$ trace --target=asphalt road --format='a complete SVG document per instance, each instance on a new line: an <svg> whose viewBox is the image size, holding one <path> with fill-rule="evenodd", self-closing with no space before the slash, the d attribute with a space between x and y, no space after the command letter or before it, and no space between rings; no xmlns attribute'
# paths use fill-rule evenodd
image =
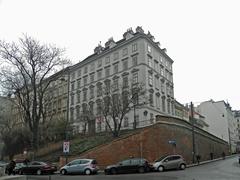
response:
<svg viewBox="0 0 240 180"><path fill-rule="evenodd" d="M200 165L188 168L182 171L178 170L163 172L159 173L159 172L148 173L142 174L135 174L113 175L107 175L101 174L89 176L83 175L68 175L64 176L62 175L44 176L28 176L27 180L80 180L78 179L85 180L240 180L240 165L238 164L238 160L237 156L229 158L221 160Z"/></svg>

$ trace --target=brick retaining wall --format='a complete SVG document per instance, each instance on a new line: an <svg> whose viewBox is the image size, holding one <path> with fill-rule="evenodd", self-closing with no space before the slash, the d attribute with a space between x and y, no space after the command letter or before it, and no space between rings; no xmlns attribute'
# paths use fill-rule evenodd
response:
<svg viewBox="0 0 240 180"><path fill-rule="evenodd" d="M123 138L117 139L110 143L99 146L82 154L77 157L68 157L68 161L72 160L79 157L86 158L92 158L96 159L100 168L103 168L109 164L113 164L121 160L131 157L143 157L151 162L158 158L158 157L162 155L174 153L181 154L186 159L187 163L191 163L192 159L192 128L191 124L183 120L170 117L158 116L156 118L156 124L142 129L143 130ZM195 128L195 136L196 154L201 154L201 160L206 160L210 159L210 153L212 152L214 158L221 157L223 150L227 156L229 149L228 144L224 141L196 127ZM60 166L65 165L65 158L61 156L60 161ZM176 148L168 142L172 140L176 141Z"/></svg>

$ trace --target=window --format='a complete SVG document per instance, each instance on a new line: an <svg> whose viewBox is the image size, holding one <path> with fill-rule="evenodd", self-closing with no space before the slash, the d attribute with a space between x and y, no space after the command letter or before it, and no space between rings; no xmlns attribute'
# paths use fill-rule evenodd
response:
<svg viewBox="0 0 240 180"><path fill-rule="evenodd" d="M97 72L98 79L99 81L102 77L102 70L100 70Z"/></svg>
<svg viewBox="0 0 240 180"><path fill-rule="evenodd" d="M124 119L124 127L128 127L129 125L128 118L126 116Z"/></svg>
<svg viewBox="0 0 240 180"><path fill-rule="evenodd" d="M107 94L108 93L110 92L110 80L106 80L108 81L105 81L105 85L106 89L105 89Z"/></svg>
<svg viewBox="0 0 240 180"><path fill-rule="evenodd" d="M87 101L87 90L84 90L83 93L83 101Z"/></svg>
<svg viewBox="0 0 240 180"><path fill-rule="evenodd" d="M118 73L118 64L114 64L114 73Z"/></svg>
<svg viewBox="0 0 240 180"><path fill-rule="evenodd" d="M70 121L73 121L74 119L74 109L72 107L70 110Z"/></svg>
<svg viewBox="0 0 240 180"><path fill-rule="evenodd" d="M101 132L101 121L98 121L97 124L97 131L100 132Z"/></svg>
<svg viewBox="0 0 240 180"><path fill-rule="evenodd" d="M150 123L152 124L154 120L154 116L151 112L150 114Z"/></svg>
<svg viewBox="0 0 240 180"><path fill-rule="evenodd" d="M128 87L128 76L124 76L123 79L123 86L124 88Z"/></svg>
<svg viewBox="0 0 240 180"><path fill-rule="evenodd" d="M81 69L79 69L78 72L78 77L82 76L81 75Z"/></svg>
<svg viewBox="0 0 240 180"><path fill-rule="evenodd" d="M94 80L94 74L91 74L90 77L90 82L92 83Z"/></svg>
<svg viewBox="0 0 240 180"><path fill-rule="evenodd" d="M110 62L110 56L107 56L105 59L105 64L109 64Z"/></svg>
<svg viewBox="0 0 240 180"><path fill-rule="evenodd" d="M114 91L118 90L118 79L115 79L113 82L113 88L112 86L113 90Z"/></svg>
<svg viewBox="0 0 240 180"><path fill-rule="evenodd" d="M161 76L164 76L164 71L163 67L160 67L160 72Z"/></svg>
<svg viewBox="0 0 240 180"><path fill-rule="evenodd" d="M157 109L160 109L160 98L157 94L156 96L155 94L156 104Z"/></svg>
<svg viewBox="0 0 240 180"><path fill-rule="evenodd" d="M84 73L86 74L88 72L88 68L87 64L84 68Z"/></svg>
<svg viewBox="0 0 240 180"><path fill-rule="evenodd" d="M128 62L129 61L125 60L123 62L123 70L127 70L128 68Z"/></svg>
<svg viewBox="0 0 240 180"><path fill-rule="evenodd" d="M120 163L124 166L132 165L131 164L131 160L125 160Z"/></svg>
<svg viewBox="0 0 240 180"><path fill-rule="evenodd" d="M149 96L149 102L151 106L154 106L153 97L153 93L150 93Z"/></svg>
<svg viewBox="0 0 240 180"><path fill-rule="evenodd" d="M151 69L153 67L152 60L149 56L148 59L148 64Z"/></svg>
<svg viewBox="0 0 240 180"><path fill-rule="evenodd" d="M97 115L100 115L102 111L102 106L101 103L102 105L101 101L97 101ZM101 122L101 119L98 121Z"/></svg>
<svg viewBox="0 0 240 180"><path fill-rule="evenodd" d="M98 84L100 85L97 85L97 96L102 96L102 84Z"/></svg>
<svg viewBox="0 0 240 180"><path fill-rule="evenodd" d="M148 53L151 53L152 51L151 46L147 45L147 49Z"/></svg>
<svg viewBox="0 0 240 180"><path fill-rule="evenodd" d="M138 82L138 72L134 72L136 73L133 73L133 84L139 83Z"/></svg>
<svg viewBox="0 0 240 180"><path fill-rule="evenodd" d="M96 63L92 62L90 68L91 71L94 71L95 69L95 64Z"/></svg>
<svg viewBox="0 0 240 180"><path fill-rule="evenodd" d="M159 56L160 63L164 62L163 61L163 57Z"/></svg>
<svg viewBox="0 0 240 180"><path fill-rule="evenodd" d="M117 60L119 58L119 54L120 53L116 52L114 54L114 60Z"/></svg>
<svg viewBox="0 0 240 180"><path fill-rule="evenodd" d="M75 83L73 81L71 84L71 90L73 91L75 88Z"/></svg>
<svg viewBox="0 0 240 180"><path fill-rule="evenodd" d="M154 68L158 73L158 63L155 59L154 62Z"/></svg>
<svg viewBox="0 0 240 180"><path fill-rule="evenodd" d="M74 94L71 94L71 105L74 105Z"/></svg>
<svg viewBox="0 0 240 180"><path fill-rule="evenodd" d="M159 89L159 78L155 77L154 81L155 83L155 88L158 89Z"/></svg>
<svg viewBox="0 0 240 180"><path fill-rule="evenodd" d="M165 106L165 97L163 95L162 100L162 111L165 112L166 111Z"/></svg>
<svg viewBox="0 0 240 180"><path fill-rule="evenodd" d="M80 89L81 85L81 79L78 79L77 82L77 88Z"/></svg>
<svg viewBox="0 0 240 180"><path fill-rule="evenodd" d="M101 67L102 65L102 59L99 59L98 62L98 67Z"/></svg>
<svg viewBox="0 0 240 180"><path fill-rule="evenodd" d="M137 66L138 62L137 56L133 56L132 59L132 64L133 66Z"/></svg>
<svg viewBox="0 0 240 180"><path fill-rule="evenodd" d="M87 77L86 75L83 79L84 83L85 86L87 83Z"/></svg>
<svg viewBox="0 0 240 180"><path fill-rule="evenodd" d="M132 44L132 52L136 52L137 50L137 43L133 43L135 44Z"/></svg>
<svg viewBox="0 0 240 180"><path fill-rule="evenodd" d="M165 75L167 80L169 80L169 76L167 75L169 75L167 70L165 70Z"/></svg>
<svg viewBox="0 0 240 180"><path fill-rule="evenodd" d="M80 98L81 94L80 92L81 91L77 92L77 103L80 103L80 99L82 98Z"/></svg>
<svg viewBox="0 0 240 180"><path fill-rule="evenodd" d="M163 82L161 85L161 91L164 92L165 92L165 86Z"/></svg>
<svg viewBox="0 0 240 180"><path fill-rule="evenodd" d="M126 48L125 47L122 51L122 55L124 56L128 55L128 49Z"/></svg>
<svg viewBox="0 0 240 180"><path fill-rule="evenodd" d="M94 87L91 87L90 90L90 97L91 99L94 98Z"/></svg>
<svg viewBox="0 0 240 180"><path fill-rule="evenodd" d="M76 116L78 120L80 117L80 106L77 106L76 109Z"/></svg>
<svg viewBox="0 0 240 180"><path fill-rule="evenodd" d="M71 75L71 78L72 80L75 79L75 73L74 71Z"/></svg>
<svg viewBox="0 0 240 180"><path fill-rule="evenodd" d="M170 113L170 100L168 98L167 103L167 109L169 115Z"/></svg>
<svg viewBox="0 0 240 180"><path fill-rule="evenodd" d="M136 126L139 126L139 115L137 115L135 116Z"/></svg>
<svg viewBox="0 0 240 180"><path fill-rule="evenodd" d="M150 72L148 76L149 81L149 85L151 85L152 87L153 83L153 76Z"/></svg>
<svg viewBox="0 0 240 180"><path fill-rule="evenodd" d="M105 77L111 76L110 75L110 67L106 67L105 70Z"/></svg>

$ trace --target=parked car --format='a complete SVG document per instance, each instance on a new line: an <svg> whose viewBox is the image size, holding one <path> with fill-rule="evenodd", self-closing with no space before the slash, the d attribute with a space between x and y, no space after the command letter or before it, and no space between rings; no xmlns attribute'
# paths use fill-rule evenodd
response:
<svg viewBox="0 0 240 180"><path fill-rule="evenodd" d="M39 175L44 174L52 174L57 171L57 167L54 165L48 163L37 161L34 161L30 162L18 169L19 174L35 174Z"/></svg>
<svg viewBox="0 0 240 180"><path fill-rule="evenodd" d="M163 156L156 160L154 164L153 165L154 170L161 172L165 170L174 169L179 169L184 170L186 167L186 163L184 159L181 155L165 155L167 156Z"/></svg>
<svg viewBox="0 0 240 180"><path fill-rule="evenodd" d="M17 159L15 160L14 160L16 164L15 163L15 168L13 170L13 174L19 174L19 170L23 167L27 165L27 163L31 162L25 159Z"/></svg>
<svg viewBox="0 0 240 180"><path fill-rule="evenodd" d="M97 165L97 161L94 159L75 159L67 164L61 168L60 167L60 172L62 175L71 174L87 174L85 175L95 174L97 173L99 169Z"/></svg>
<svg viewBox="0 0 240 180"><path fill-rule="evenodd" d="M151 168L151 166L146 159L140 158L130 158L132 159L127 159L117 163L116 165L111 165L106 167L104 171L105 171L105 174L110 174L127 173L133 173L138 172L140 173L149 172Z"/></svg>

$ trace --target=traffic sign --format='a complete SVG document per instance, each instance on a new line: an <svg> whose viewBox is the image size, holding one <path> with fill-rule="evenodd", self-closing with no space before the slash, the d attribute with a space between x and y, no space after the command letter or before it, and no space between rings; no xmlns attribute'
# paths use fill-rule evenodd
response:
<svg viewBox="0 0 240 180"><path fill-rule="evenodd" d="M167 142L170 144L172 144L176 145L176 141L175 140L171 140Z"/></svg>
<svg viewBox="0 0 240 180"><path fill-rule="evenodd" d="M68 141L64 141L63 144L63 152L65 153L69 153L70 147L70 142Z"/></svg>

